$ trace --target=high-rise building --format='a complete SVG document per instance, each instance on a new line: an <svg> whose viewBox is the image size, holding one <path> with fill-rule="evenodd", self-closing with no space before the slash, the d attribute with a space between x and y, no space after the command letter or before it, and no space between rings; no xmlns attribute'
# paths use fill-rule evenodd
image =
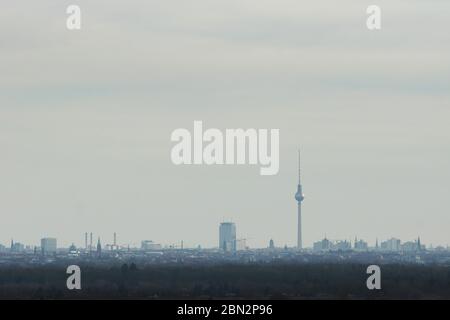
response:
<svg viewBox="0 0 450 320"><path fill-rule="evenodd" d="M300 149L298 152L298 182L297 191L295 195L295 198L297 202L298 206L298 220L297 247L298 249L302 249L302 237L301 208L301 204L304 199L304 196L302 190L301 180L300 153Z"/></svg>
<svg viewBox="0 0 450 320"><path fill-rule="evenodd" d="M13 252L23 252L25 250L25 246L22 244L18 242L14 242L12 238L11 240L10 251Z"/></svg>
<svg viewBox="0 0 450 320"><path fill-rule="evenodd" d="M57 239L55 238L42 238L41 241L41 248L42 254L47 254L56 253L57 249Z"/></svg>
<svg viewBox="0 0 450 320"><path fill-rule="evenodd" d="M275 247L274 240L272 239L270 239L269 243L269 247L270 249L274 249Z"/></svg>
<svg viewBox="0 0 450 320"><path fill-rule="evenodd" d="M98 238L97 247L97 256L100 257L101 255L102 249L101 244L100 237Z"/></svg>
<svg viewBox="0 0 450 320"><path fill-rule="evenodd" d="M154 242L151 240L145 240L141 241L141 250L160 250L162 249L162 245Z"/></svg>
<svg viewBox="0 0 450 320"><path fill-rule="evenodd" d="M316 251L327 251L332 249L332 242L325 237L323 240L316 242L313 245L313 250Z"/></svg>
<svg viewBox="0 0 450 320"><path fill-rule="evenodd" d="M15 242L11 251L16 252L23 252L25 249L25 245L21 243L17 242Z"/></svg>
<svg viewBox="0 0 450 320"><path fill-rule="evenodd" d="M404 242L401 246L402 251L418 251L425 250L425 248L422 244L421 246L420 238L420 236L417 240L413 241L409 241L405 243Z"/></svg>
<svg viewBox="0 0 450 320"><path fill-rule="evenodd" d="M234 223L230 222L224 222L220 224L219 233L219 248L223 250L224 251L236 251L236 227Z"/></svg>
<svg viewBox="0 0 450 320"><path fill-rule="evenodd" d="M381 243L381 250L388 251L400 251L401 249L401 242L400 240L395 238L391 238L391 239L385 241Z"/></svg>
<svg viewBox="0 0 450 320"><path fill-rule="evenodd" d="M355 250L360 251L367 251L368 249L368 243L362 240L363 239L358 240L355 236L354 248Z"/></svg>
<svg viewBox="0 0 450 320"><path fill-rule="evenodd" d="M332 244L332 250L341 251L346 251L351 250L351 242L350 242L346 240L339 240Z"/></svg>

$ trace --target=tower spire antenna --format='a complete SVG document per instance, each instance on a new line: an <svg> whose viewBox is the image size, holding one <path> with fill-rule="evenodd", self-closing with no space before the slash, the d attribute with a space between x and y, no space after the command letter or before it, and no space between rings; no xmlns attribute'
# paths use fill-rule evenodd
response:
<svg viewBox="0 0 450 320"><path fill-rule="evenodd" d="M298 149L298 182L300 185L301 181L301 164L300 149Z"/></svg>

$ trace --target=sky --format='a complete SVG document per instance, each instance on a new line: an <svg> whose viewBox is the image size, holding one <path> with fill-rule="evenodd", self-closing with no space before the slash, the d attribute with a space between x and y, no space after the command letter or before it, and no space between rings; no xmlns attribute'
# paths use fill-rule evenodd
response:
<svg viewBox="0 0 450 320"><path fill-rule="evenodd" d="M238 238L246 238L250 247L266 247L272 238L277 246L296 245L296 219L297 149L301 147L302 163L304 245L309 246L326 235L329 240L363 238L371 244L394 236L408 242L420 236L424 244L450 244L450 32L450 1L377 0L382 12L382 29L370 32L366 27L366 7L375 3L357 0L334 1L263 0L75 1L0 1L0 143L0 243L7 245L12 240L36 246L43 236L57 237L59 246L84 243L84 232L90 232L110 244L116 231L119 244L139 245L145 239L168 245L184 242L184 246L218 247L218 225L228 219L236 223ZM174 166L170 159L172 131L178 128L192 129L194 120L202 120L205 128L280 128L280 172L274 176L260 176L258 166ZM82 30L66 30L66 7L72 4L81 6Z"/></svg>

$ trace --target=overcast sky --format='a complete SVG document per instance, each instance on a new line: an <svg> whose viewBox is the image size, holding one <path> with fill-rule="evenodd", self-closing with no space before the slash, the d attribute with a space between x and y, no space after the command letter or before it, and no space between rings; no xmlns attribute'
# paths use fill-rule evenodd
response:
<svg viewBox="0 0 450 320"><path fill-rule="evenodd" d="M377 238L398 237L405 241L420 237L425 244L450 244L450 32L450 1L339 1L339 8L334 1L263 0L75 1L0 1L0 138L0 244L9 245L10 239L35 246L43 236L57 236L59 245L83 244L85 231L111 244L113 232L118 232L118 243L138 245L143 238L170 245L184 240L185 246L218 246L218 224L225 219L236 222L238 237L247 238L251 247L267 246L270 238L279 246L296 244L296 148L302 148L304 245L310 246L325 235L332 239L364 238L372 246ZM205 128L280 128L280 170L277 176L259 176L259 166L175 166L170 162L171 132L180 127L192 130L193 120L202 120ZM369 31L366 27L366 7L377 3L382 8L382 31ZM66 30L66 8L70 4L79 4L82 11L82 30Z"/></svg>

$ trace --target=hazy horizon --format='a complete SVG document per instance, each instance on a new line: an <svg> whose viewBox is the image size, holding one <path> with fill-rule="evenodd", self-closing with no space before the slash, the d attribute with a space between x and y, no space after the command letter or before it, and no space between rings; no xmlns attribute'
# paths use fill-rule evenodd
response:
<svg viewBox="0 0 450 320"><path fill-rule="evenodd" d="M19 0L6 4L0 14L0 243L8 246L12 237L18 242L37 245L41 237L57 237L59 246L84 245L84 232L92 232L105 243L112 243L112 234L117 231L119 244L139 245L141 240L152 240L158 243L208 247L217 246L219 223L224 220L236 222L238 238L247 238L249 247L266 247L272 238L277 246L296 245L297 208L294 196L297 184L297 148L302 149L303 221L303 244L308 247L325 236L331 239L364 239L371 244L394 236L408 242L420 236L424 245L450 245L450 123L450 36L448 26L449 1L377 1L382 10L382 30L370 31L365 27L367 2L348 0L337 7L324 0L304 3L292 0L166 1L58 1L43 0L31 3ZM280 169L277 176L260 176L258 166L174 166L170 160L170 133L177 128L192 129L194 120L201 120L206 128L280 128ZM78 4L82 11L82 30L66 30L67 5Z"/></svg>

